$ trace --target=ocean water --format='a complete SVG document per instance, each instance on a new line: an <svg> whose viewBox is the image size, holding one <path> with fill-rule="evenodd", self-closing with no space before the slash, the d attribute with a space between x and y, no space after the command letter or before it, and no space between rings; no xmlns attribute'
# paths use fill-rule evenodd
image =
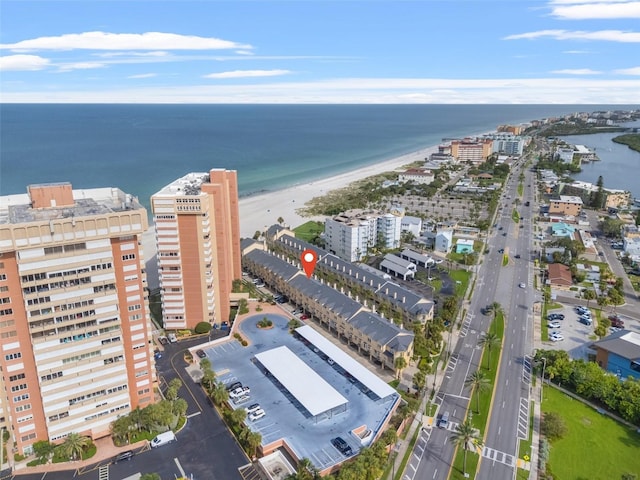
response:
<svg viewBox="0 0 640 480"><path fill-rule="evenodd" d="M622 134L618 133L603 133L587 135L576 135L559 137L571 144L581 144L594 149L601 161L582 163L582 172L572 175L576 180L597 183L598 177L602 175L605 188L620 189L630 191L633 198L640 198L640 152L631 149L624 145L613 142L611 139ZM625 123L625 126L640 128L640 121Z"/></svg>
<svg viewBox="0 0 640 480"><path fill-rule="evenodd" d="M573 105L148 105L2 104L0 108L0 195L24 193L28 184L54 182L71 182L74 188L117 187L136 196L148 209L150 196L171 181L189 172L221 168L238 170L240 196L276 190L353 170L440 143L443 139L493 131L500 124L515 124L574 112L634 108L638 106Z"/></svg>

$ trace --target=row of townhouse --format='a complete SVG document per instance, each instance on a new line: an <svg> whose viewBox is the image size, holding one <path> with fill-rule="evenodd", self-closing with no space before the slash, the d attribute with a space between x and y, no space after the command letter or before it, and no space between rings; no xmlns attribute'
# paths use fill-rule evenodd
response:
<svg viewBox="0 0 640 480"><path fill-rule="evenodd" d="M412 356L414 334L393 323L365 307L357 298L351 298L351 294L343 288L339 290L313 278L308 278L302 271L298 263L284 255L276 255L263 250L261 244L255 242L244 249L243 266L246 270L259 277L271 288L287 296L290 302L303 309L314 318L325 328L346 342L369 360L389 369L395 370L396 360L403 357L407 363Z"/></svg>
<svg viewBox="0 0 640 480"><path fill-rule="evenodd" d="M378 310L382 310L384 304L390 305L392 309L401 314L403 323L409 325L415 322L425 323L433 319L434 313L434 302L423 297L389 280L387 275L380 271L373 272L370 267L359 266L343 260L309 243L295 237L295 233L276 225L267 230L266 239L268 248L277 253L283 253L293 260L297 260L303 251L309 249L315 251L318 257L315 271L315 275L326 280L331 283L339 283L352 291L359 291L362 298L369 298Z"/></svg>

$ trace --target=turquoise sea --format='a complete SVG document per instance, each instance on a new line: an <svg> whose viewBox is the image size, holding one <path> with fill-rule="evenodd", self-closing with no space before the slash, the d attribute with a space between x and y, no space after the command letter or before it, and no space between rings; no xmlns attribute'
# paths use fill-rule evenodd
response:
<svg viewBox="0 0 640 480"><path fill-rule="evenodd" d="M237 169L241 196L276 190L353 170L440 143L442 139L494 131L499 124L515 124L574 112L639 108L637 106L577 105L143 105L1 104L0 109L0 195L24 193L28 184L52 182L71 182L75 188L117 187L136 196L148 208L150 196L166 184L188 172L222 168Z"/></svg>

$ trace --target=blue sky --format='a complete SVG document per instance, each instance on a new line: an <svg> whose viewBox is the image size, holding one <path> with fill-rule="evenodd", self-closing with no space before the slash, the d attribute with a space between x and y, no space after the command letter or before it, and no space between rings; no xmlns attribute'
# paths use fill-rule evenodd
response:
<svg viewBox="0 0 640 480"><path fill-rule="evenodd" d="M0 11L0 102L106 103L495 103L640 104L640 0L493 0L331 1L318 0L256 1L57 1L2 0Z"/></svg>

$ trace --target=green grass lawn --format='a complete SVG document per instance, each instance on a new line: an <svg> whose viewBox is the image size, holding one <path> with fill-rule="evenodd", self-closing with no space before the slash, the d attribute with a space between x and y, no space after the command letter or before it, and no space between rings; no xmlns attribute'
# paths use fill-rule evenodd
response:
<svg viewBox="0 0 640 480"><path fill-rule="evenodd" d="M453 270L450 274L451 279L455 282L459 282L461 283L456 283L455 288L457 296L461 296L465 293L468 286L469 279L471 275L469 271L463 270Z"/></svg>
<svg viewBox="0 0 640 480"><path fill-rule="evenodd" d="M296 237L308 242L314 239L324 231L324 224L321 222L313 221L309 221L293 229L296 235Z"/></svg>
<svg viewBox="0 0 640 480"><path fill-rule="evenodd" d="M549 467L555 478L561 479L618 480L625 473L640 473L640 434L574 399L551 387L544 387L543 412L558 412L566 422L567 430L565 437L552 443L550 452Z"/></svg>
<svg viewBox="0 0 640 480"><path fill-rule="evenodd" d="M520 220L520 216L517 210L517 209L514 208L512 212L512 218L515 223L518 223Z"/></svg>

